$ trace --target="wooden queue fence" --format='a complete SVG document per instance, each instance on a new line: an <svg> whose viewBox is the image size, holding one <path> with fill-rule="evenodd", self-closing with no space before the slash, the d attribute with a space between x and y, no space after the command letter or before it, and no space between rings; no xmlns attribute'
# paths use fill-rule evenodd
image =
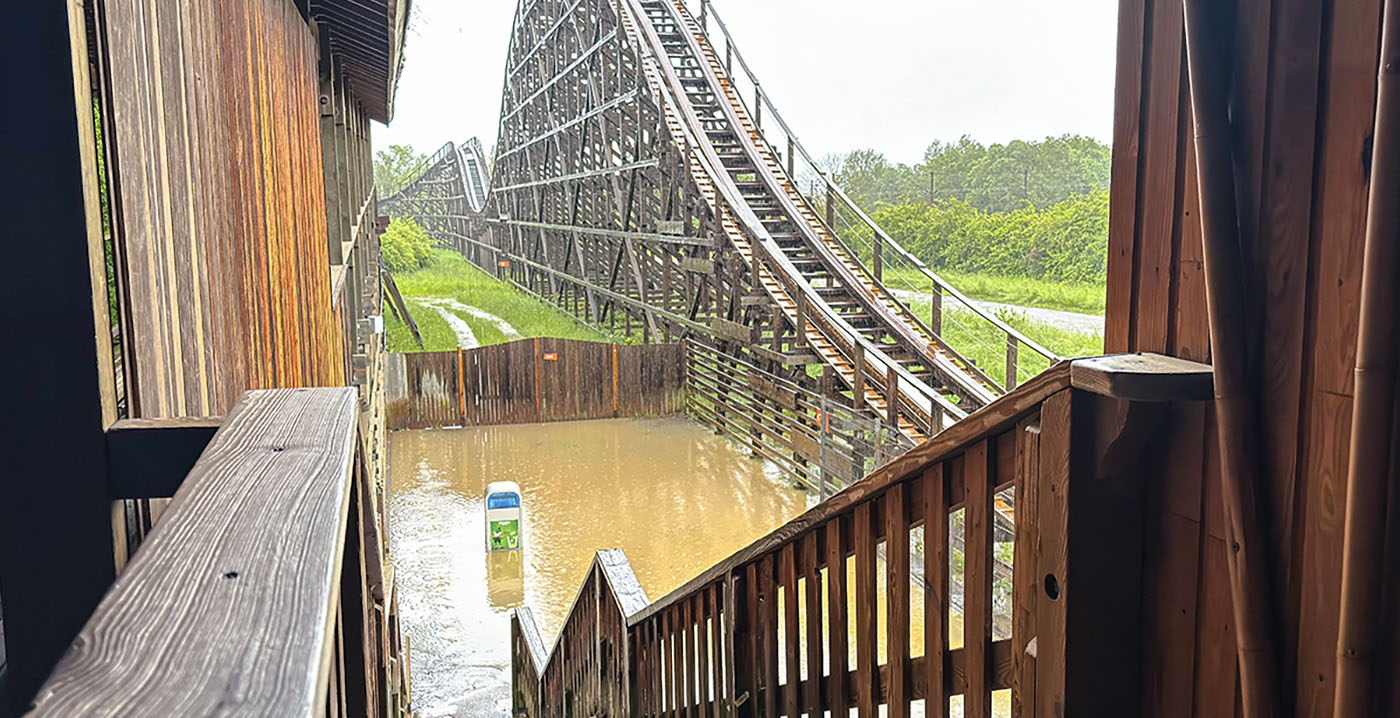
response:
<svg viewBox="0 0 1400 718"><path fill-rule="evenodd" d="M1135 715L1142 699L1144 647L1178 620L1178 608L1157 598L1174 574L1170 562L1141 560L1169 550L1153 527L1172 518L1171 477L1182 471L1200 471L1199 457L1182 461L1173 449L1191 436L1180 417L1199 412L1212 395L1210 366L1154 355L1128 355L1062 362L739 551L654 602L647 599L620 550L599 551L552 647L546 650L527 608L512 613L513 713L526 716L787 716L858 713L909 718L914 701L925 701L927 716L948 715L952 696L961 695L968 718L990 718L995 691L1009 690L1013 716ZM996 497L1006 490L1017 496L1012 553L1014 578L1009 587L998 588L995 565L1008 539L997 535ZM962 646L950 627L952 575L963 572ZM1009 591L1010 631L995 625L1002 591ZM949 529L962 533L961 569L950 561L958 546ZM910 639L921 618L923 652ZM910 549L922 539L922 558Z"/></svg>
<svg viewBox="0 0 1400 718"><path fill-rule="evenodd" d="M624 345L552 338L535 338L458 351L390 355L387 365L387 413L390 430L563 421L670 414L684 411L684 347L680 344Z"/></svg>

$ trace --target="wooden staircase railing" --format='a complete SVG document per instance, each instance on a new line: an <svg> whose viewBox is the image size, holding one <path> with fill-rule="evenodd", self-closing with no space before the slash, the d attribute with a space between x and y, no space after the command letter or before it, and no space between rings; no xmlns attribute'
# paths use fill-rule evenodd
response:
<svg viewBox="0 0 1400 718"><path fill-rule="evenodd" d="M120 575L36 697L29 716L400 716L408 714L407 654L400 642L392 568L384 561L377 491L367 475L356 391L353 387L248 391L225 418L175 494L173 502Z"/></svg>
<svg viewBox="0 0 1400 718"><path fill-rule="evenodd" d="M527 608L512 615L514 711L524 716L650 715L799 716L845 706L874 717L882 704L891 718L909 715L911 701L940 702L946 716L950 697L961 694L968 718L992 715L992 692L1009 688L1015 716L1114 715L1138 709L1143 608L1143 527L1150 466L1161 461L1170 403L1210 399L1211 367L1155 355L1125 355L1064 361L648 605L621 551L600 551L551 651L545 655ZM1016 492L1011 636L993 639L994 497L1008 487ZM950 650L949 514L964 512L964 642ZM924 656L911 652L911 588L923 582L923 623ZM923 537L922 557L911 551L911 532Z"/></svg>

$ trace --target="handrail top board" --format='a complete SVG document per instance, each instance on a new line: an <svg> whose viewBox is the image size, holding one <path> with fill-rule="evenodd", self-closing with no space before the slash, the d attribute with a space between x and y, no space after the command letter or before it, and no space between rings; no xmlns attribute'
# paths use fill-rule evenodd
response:
<svg viewBox="0 0 1400 718"><path fill-rule="evenodd" d="M647 597L622 549L599 549L590 563L579 591L565 614L565 621L547 652L541 654L545 657L535 664L539 672L543 672L558 651L569 616L574 614L584 593L588 578L596 568L615 598L623 619L630 622L630 618L648 606ZM533 614L522 615L517 612L517 618L529 618L531 629L537 631L533 622Z"/></svg>
<svg viewBox="0 0 1400 718"><path fill-rule="evenodd" d="M347 387L248 391L239 399L173 498L173 504L114 583L37 696L31 716L313 715L330 667L329 637L334 622L356 444L357 390Z"/></svg>
<svg viewBox="0 0 1400 718"><path fill-rule="evenodd" d="M1136 401L1174 401L1211 399L1213 394L1213 370L1211 365L1174 357L1150 353L1135 353L1102 356L1074 360L1071 364L1071 382L1077 388L1111 397Z"/></svg>
<svg viewBox="0 0 1400 718"><path fill-rule="evenodd" d="M530 608L522 606L512 610L512 617L520 627L521 632L529 652L529 658L533 669L536 675L542 673L549 657Z"/></svg>
<svg viewBox="0 0 1400 718"><path fill-rule="evenodd" d="M822 525L899 482L913 477L931 464L954 456L974 442L1008 428L1056 392L1074 388L1118 399L1147 401L1198 400L1212 396L1211 366L1145 352L1061 361L1020 386L890 462L744 548L629 617L628 625L635 626L737 569L784 545L798 536Z"/></svg>

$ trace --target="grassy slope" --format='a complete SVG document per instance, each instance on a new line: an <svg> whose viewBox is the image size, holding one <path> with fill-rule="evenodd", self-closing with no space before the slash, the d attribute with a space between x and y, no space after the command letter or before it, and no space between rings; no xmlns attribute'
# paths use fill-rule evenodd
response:
<svg viewBox="0 0 1400 718"><path fill-rule="evenodd" d="M948 311L944 315L943 337L960 353L975 363L1000 383L1005 374L1005 336L988 323L974 317L970 312ZM1099 334L1083 334L1029 320L1019 313L1008 311L997 312L1000 319L1057 355L1063 357L1095 356L1103 353L1103 337ZM1022 382L1048 367L1048 362L1028 349L1018 349L1018 373ZM918 316L930 315L930 303L926 300L916 300L909 306Z"/></svg>
<svg viewBox="0 0 1400 718"><path fill-rule="evenodd" d="M448 297L501 317L525 337L552 337L607 341L612 338L579 322L569 315L489 276L460 256L448 250L436 250L431 265L421 270L394 278L424 339L424 349L419 349L407 327L386 308L386 329L389 349L396 352L441 351L454 349L457 345L456 335L437 311L416 301L414 297ZM472 316L460 314L483 346L504 342L506 337L492 324Z"/></svg>
<svg viewBox="0 0 1400 718"><path fill-rule="evenodd" d="M1099 315L1105 314L1105 287L1099 285L1050 282L1029 278L1018 278L962 273L939 270L937 274L968 297L989 301ZM886 276L886 285L896 289L912 289L926 292L931 285L925 276L911 272L890 272Z"/></svg>
<svg viewBox="0 0 1400 718"><path fill-rule="evenodd" d="M441 351L456 348L456 335L436 310L415 301L413 297L451 297L504 318L525 337L546 336L621 342L621 337L610 336L585 325L565 313L491 277L450 250L438 250L430 267L395 278L424 337L425 351ZM999 381L1004 377L1004 338L991 327L965 313L951 311L945 314L945 338L958 350ZM1003 312L1001 318L1057 355L1070 357L1102 354L1102 335L1081 334L1031 321L1014 312ZM391 314L386 319L390 351L419 351L406 326ZM499 343L506 339L494 325L471 316L462 316L483 345ZM1023 380L1047 367L1047 363L1024 348L1019 355ZM972 287L971 295L999 301L1011 301L1009 296L988 296L975 289L984 286L969 282L961 286ZM929 315L928 302L915 300L911 308L921 316ZM983 278L990 284L1004 283L1001 278Z"/></svg>

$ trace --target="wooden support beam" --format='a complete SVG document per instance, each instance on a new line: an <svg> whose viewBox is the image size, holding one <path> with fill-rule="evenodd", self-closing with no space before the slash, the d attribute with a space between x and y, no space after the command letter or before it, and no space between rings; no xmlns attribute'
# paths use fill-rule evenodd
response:
<svg viewBox="0 0 1400 718"><path fill-rule="evenodd" d="M172 419L131 419L118 421L106 431L109 492L113 499L167 498L173 496L192 469L223 421L218 418L176 418Z"/></svg>
<svg viewBox="0 0 1400 718"><path fill-rule="evenodd" d="M114 516L107 490L104 428L117 419L103 248L93 110L83 4L75 2L0 4L0 64L24 70L7 73L7 93L23 101L6 113L4 151L6 171L0 172L0 211L9 237L29 239L7 243L7 263L15 268L0 285L0 314L10 339L0 357L0 374L10 379L0 450L6 464L0 483L0 583L4 591L5 650L11 706L0 706L0 715L20 709L43 681L113 580L116 570Z"/></svg>

